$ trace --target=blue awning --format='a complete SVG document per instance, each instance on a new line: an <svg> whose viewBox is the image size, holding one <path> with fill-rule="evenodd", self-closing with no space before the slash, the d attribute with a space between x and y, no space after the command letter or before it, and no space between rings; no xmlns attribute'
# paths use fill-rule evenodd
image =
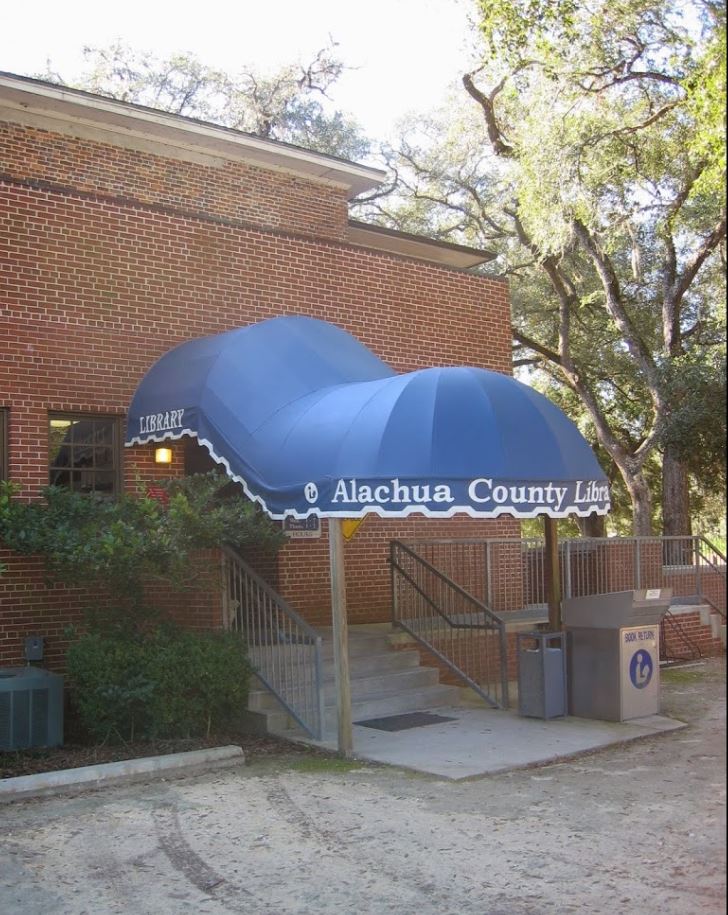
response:
<svg viewBox="0 0 728 915"><path fill-rule="evenodd" d="M474 367L431 368L400 375L344 330L320 320L299 316L278 318L182 344L160 358L140 383L129 410L126 445L194 437L272 518L319 516L352 518L371 513L395 518L417 513L432 517L449 517L460 512L478 518L507 514L519 517L605 514L609 509L608 483L588 443L569 419L543 395L510 377Z"/></svg>

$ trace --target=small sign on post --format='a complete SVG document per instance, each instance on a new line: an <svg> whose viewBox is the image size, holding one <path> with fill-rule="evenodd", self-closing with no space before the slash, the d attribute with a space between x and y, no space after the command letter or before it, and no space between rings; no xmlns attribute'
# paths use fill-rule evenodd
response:
<svg viewBox="0 0 728 915"><path fill-rule="evenodd" d="M283 522L283 530L286 535L293 539L315 539L321 537L321 525L320 518L314 514L304 519L299 519L292 517L285 518Z"/></svg>

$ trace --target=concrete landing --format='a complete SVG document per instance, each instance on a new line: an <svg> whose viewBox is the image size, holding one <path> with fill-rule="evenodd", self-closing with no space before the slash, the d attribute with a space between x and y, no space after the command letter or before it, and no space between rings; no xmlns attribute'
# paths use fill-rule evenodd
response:
<svg viewBox="0 0 728 915"><path fill-rule="evenodd" d="M547 764L575 755L685 727L683 722L657 715L621 723L600 721L571 717L548 720L525 718L512 711L452 707L428 708L431 713L456 719L395 732L383 731L357 725L353 727L354 757L362 760L385 763L453 780L458 780L502 772L513 769ZM336 749L336 739L333 735L323 742L304 741L328 749Z"/></svg>

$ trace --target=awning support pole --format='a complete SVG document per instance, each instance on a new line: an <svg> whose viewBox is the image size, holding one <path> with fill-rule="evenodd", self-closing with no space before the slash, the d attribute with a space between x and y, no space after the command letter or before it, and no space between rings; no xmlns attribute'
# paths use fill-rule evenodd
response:
<svg viewBox="0 0 728 915"><path fill-rule="evenodd" d="M548 516L544 516L547 596L549 623L549 630L555 632L560 631L562 627L561 610L561 594L560 571L557 524L557 520Z"/></svg>
<svg viewBox="0 0 728 915"><path fill-rule="evenodd" d="M333 637L333 647L337 701L338 741L338 750L340 755L346 758L351 757L353 748L351 694L349 668L348 633L344 555L344 543L341 522L339 518L330 518L328 524L330 563Z"/></svg>

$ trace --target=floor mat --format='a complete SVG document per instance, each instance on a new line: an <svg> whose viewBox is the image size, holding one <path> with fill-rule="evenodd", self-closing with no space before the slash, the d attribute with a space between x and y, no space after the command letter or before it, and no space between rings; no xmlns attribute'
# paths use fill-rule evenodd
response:
<svg viewBox="0 0 728 915"><path fill-rule="evenodd" d="M423 712L412 712L403 714L354 722L355 725L391 732L415 728L433 724L457 720L456 718Z"/></svg>

